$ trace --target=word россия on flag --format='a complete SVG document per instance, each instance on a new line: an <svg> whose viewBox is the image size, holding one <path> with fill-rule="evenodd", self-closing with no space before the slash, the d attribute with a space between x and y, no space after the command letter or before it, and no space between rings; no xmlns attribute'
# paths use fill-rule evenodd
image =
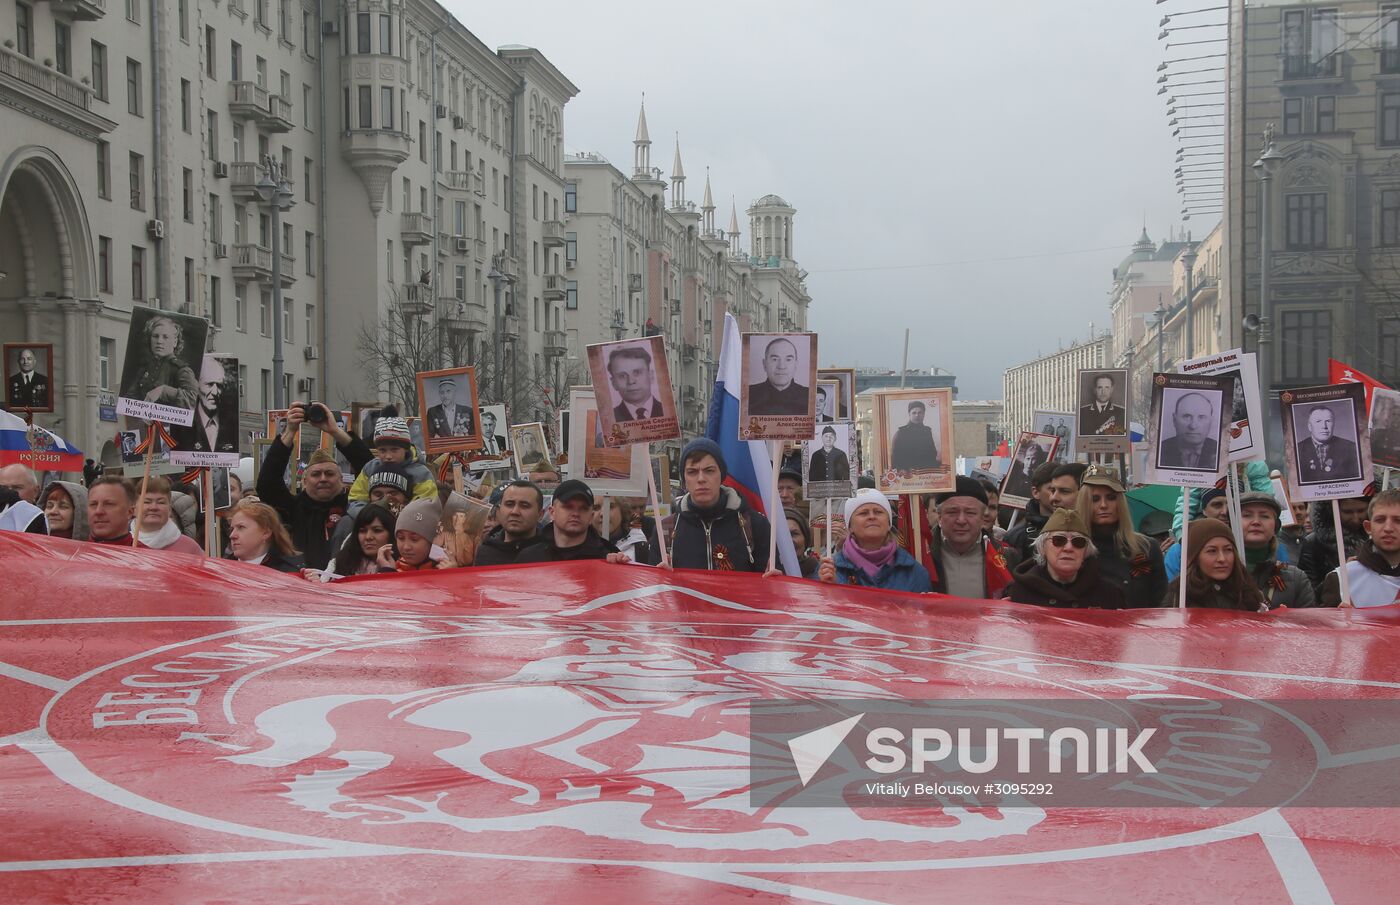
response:
<svg viewBox="0 0 1400 905"><path fill-rule="evenodd" d="M739 395L741 387L741 339L738 324L732 314L726 312L715 385L704 436L718 444L725 458L729 473L724 483L737 491L750 508L765 515L772 524L777 541L777 550L782 569L789 576L801 577L797 554L781 512L770 512L766 495L771 493L775 463L770 456L768 445L761 441L739 440Z"/></svg>
<svg viewBox="0 0 1400 905"><path fill-rule="evenodd" d="M27 425L23 419L9 412L0 411L0 467L13 464L21 464L38 471L82 472L84 463L82 452L70 443L52 432L37 425Z"/></svg>

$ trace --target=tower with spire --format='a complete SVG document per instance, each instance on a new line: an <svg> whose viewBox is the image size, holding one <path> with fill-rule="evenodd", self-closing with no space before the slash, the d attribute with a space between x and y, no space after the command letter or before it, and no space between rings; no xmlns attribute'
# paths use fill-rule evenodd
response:
<svg viewBox="0 0 1400 905"><path fill-rule="evenodd" d="M686 207L685 193L685 175L681 159L681 154L678 135L677 133L671 180L672 204L673 209Z"/></svg>
<svg viewBox="0 0 1400 905"><path fill-rule="evenodd" d="M634 143L634 176L646 178L651 176L650 148L651 144L647 126L645 110L645 100L643 96Z"/></svg>
<svg viewBox="0 0 1400 905"><path fill-rule="evenodd" d="M737 216L737 208L734 197L731 195L731 218L729 224L729 242L730 254L733 256L742 256L743 252L740 243L740 237L739 222Z"/></svg>
<svg viewBox="0 0 1400 905"><path fill-rule="evenodd" d="M713 237L716 233L714 218L715 206L713 200L708 166L707 165L704 191L701 210L703 217L703 233L705 237Z"/></svg>

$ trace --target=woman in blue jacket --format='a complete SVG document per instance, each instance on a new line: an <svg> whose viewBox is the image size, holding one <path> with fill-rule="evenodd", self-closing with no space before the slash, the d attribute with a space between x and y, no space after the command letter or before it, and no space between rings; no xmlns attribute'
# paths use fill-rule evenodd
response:
<svg viewBox="0 0 1400 905"><path fill-rule="evenodd" d="M932 587L927 570L898 544L891 530L891 507L884 495L873 489L865 488L844 503L844 516L848 531L845 542L833 558L823 558L817 577L823 582L873 587L890 590L924 593L932 592Z"/></svg>

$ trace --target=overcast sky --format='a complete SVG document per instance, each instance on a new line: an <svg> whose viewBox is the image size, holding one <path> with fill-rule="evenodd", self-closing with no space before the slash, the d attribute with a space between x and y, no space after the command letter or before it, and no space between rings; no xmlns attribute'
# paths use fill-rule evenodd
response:
<svg viewBox="0 0 1400 905"><path fill-rule="evenodd" d="M1002 370L1107 326L1111 273L1146 224L1154 241L1182 225L1172 177L1175 148L1155 78L1164 53L1156 35L1163 8L1147 0L1005 0L994 7L946 2L714 2L678 5L611 0L598 4L541 0L526 4L474 4L452 0L445 3L488 47L519 43L539 48L581 91L566 107L566 151L597 151L628 173L639 101L645 90L653 163L669 172L678 131L690 200L700 201L708 165L722 228L727 226L731 194L737 199L745 247L750 237L744 208L763 193L778 193L796 208L795 257L809 272L810 327L819 332L823 365L898 367L905 327L911 327L910 366L940 366L957 374L960 399L1001 398ZM1188 225L1199 238L1214 224L1193 219Z"/></svg>

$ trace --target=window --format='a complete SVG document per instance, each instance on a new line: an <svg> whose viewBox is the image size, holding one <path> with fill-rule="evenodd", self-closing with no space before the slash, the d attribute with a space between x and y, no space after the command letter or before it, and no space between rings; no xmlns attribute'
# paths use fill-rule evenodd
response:
<svg viewBox="0 0 1400 905"><path fill-rule="evenodd" d="M574 213L577 209L577 184L572 182L566 183L564 201L565 199L565 213Z"/></svg>
<svg viewBox="0 0 1400 905"><path fill-rule="evenodd" d="M1397 369L1400 369L1400 318L1388 317L1381 319L1378 330L1377 362L1380 379L1393 385L1396 379Z"/></svg>
<svg viewBox="0 0 1400 905"><path fill-rule="evenodd" d="M577 262L577 233L573 232L566 233L565 254L566 260L571 264Z"/></svg>
<svg viewBox="0 0 1400 905"><path fill-rule="evenodd" d="M191 133L191 85L189 81L185 79L180 79L180 105L181 127L184 132Z"/></svg>
<svg viewBox="0 0 1400 905"><path fill-rule="evenodd" d="M290 22L289 5L287 0L279 0L279 35L282 40L290 42Z"/></svg>
<svg viewBox="0 0 1400 905"><path fill-rule="evenodd" d="M272 376L270 370L266 369L261 369L261 408L268 411L272 406L272 395L271 391L272 381Z"/></svg>
<svg viewBox="0 0 1400 905"><path fill-rule="evenodd" d="M1380 36L1380 68L1382 72L1389 73L1400 72L1400 5L1382 6L1380 20L1381 31Z"/></svg>
<svg viewBox="0 0 1400 905"><path fill-rule="evenodd" d="M219 277L212 275L209 279L208 316L212 325L217 328L222 326L221 297L221 282Z"/></svg>
<svg viewBox="0 0 1400 905"><path fill-rule="evenodd" d="M108 101L107 58L107 48L101 43L93 41L91 47L92 86L94 98L104 102Z"/></svg>
<svg viewBox="0 0 1400 905"><path fill-rule="evenodd" d="M245 243L244 232L246 216L246 205L234 204L233 227L233 243L236 245Z"/></svg>
<svg viewBox="0 0 1400 905"><path fill-rule="evenodd" d="M1285 198L1286 222L1286 246L1288 250L1322 249L1327 247L1327 193L1322 193L1289 194Z"/></svg>
<svg viewBox="0 0 1400 905"><path fill-rule="evenodd" d="M232 139L233 161L243 161L244 133L244 126L240 123L235 123L232 130Z"/></svg>
<svg viewBox="0 0 1400 905"><path fill-rule="evenodd" d="M16 2L16 51L27 57L33 57L33 14L31 6L26 3Z"/></svg>
<svg viewBox="0 0 1400 905"><path fill-rule="evenodd" d="M259 313L261 334L266 337L271 335L272 316L271 313L271 296L268 291L264 290L260 292L260 308Z"/></svg>
<svg viewBox="0 0 1400 905"><path fill-rule="evenodd" d="M419 120L418 127L418 134L419 154L421 162L427 162L427 156L426 123L422 120Z"/></svg>
<svg viewBox="0 0 1400 905"><path fill-rule="evenodd" d="M305 271L307 275L315 275L315 238L313 232L305 231Z"/></svg>
<svg viewBox="0 0 1400 905"><path fill-rule="evenodd" d="M267 86L267 60L259 55L255 55L255 68L254 79L257 86L265 89Z"/></svg>
<svg viewBox="0 0 1400 905"><path fill-rule="evenodd" d="M99 197L110 200L110 145L107 141L98 140L96 144L97 158L97 185Z"/></svg>
<svg viewBox="0 0 1400 905"><path fill-rule="evenodd" d="M115 347L115 339L104 337L99 337L99 373L100 389L106 391L112 389L112 364L116 356Z"/></svg>
<svg viewBox="0 0 1400 905"><path fill-rule="evenodd" d="M241 44L236 41L230 41L230 78L233 82L242 80L241 60Z"/></svg>
<svg viewBox="0 0 1400 905"><path fill-rule="evenodd" d="M358 88L359 112L359 126L363 129L373 129L372 92L371 86L361 84Z"/></svg>
<svg viewBox="0 0 1400 905"><path fill-rule="evenodd" d="M578 285L576 281L566 281L566 308L569 310L577 310L578 306Z"/></svg>
<svg viewBox="0 0 1400 905"><path fill-rule="evenodd" d="M539 212L539 188L536 184L531 186L532 202L532 219L537 221L540 219Z"/></svg>
<svg viewBox="0 0 1400 905"><path fill-rule="evenodd" d="M456 265L454 269L454 294L456 299L460 301L464 301L466 297L466 269L465 265Z"/></svg>
<svg viewBox="0 0 1400 905"><path fill-rule="evenodd" d="M131 246L131 296L134 301L144 302L145 298L144 285L144 265L145 249L141 246Z"/></svg>
<svg viewBox="0 0 1400 905"><path fill-rule="evenodd" d="M138 210L144 210L144 161L141 155L134 153L129 153L129 178L130 208Z"/></svg>
<svg viewBox="0 0 1400 905"><path fill-rule="evenodd" d="M268 18L268 0L254 0L255 9L254 13L255 17L255 24L266 29Z"/></svg>
<svg viewBox="0 0 1400 905"><path fill-rule="evenodd" d="M189 38L189 27L188 0L177 0L177 10L178 28L179 36L182 41L188 42Z"/></svg>
<svg viewBox="0 0 1400 905"><path fill-rule="evenodd" d="M216 243L222 243L222 224L221 199L219 195L211 192L208 196L208 221L209 241Z"/></svg>
<svg viewBox="0 0 1400 905"><path fill-rule="evenodd" d="M394 131L396 122L394 114L394 89L390 87L381 87L381 117L382 128L387 131Z"/></svg>
<svg viewBox="0 0 1400 905"><path fill-rule="evenodd" d="M1283 135L1297 135L1302 133L1303 102L1301 98L1285 98L1283 104Z"/></svg>
<svg viewBox="0 0 1400 905"><path fill-rule="evenodd" d="M1380 113L1381 119L1379 131L1379 144L1386 145L1400 144L1400 92L1388 92L1380 94Z"/></svg>
<svg viewBox="0 0 1400 905"><path fill-rule="evenodd" d="M1315 102L1316 124L1315 132L1322 134L1329 134L1336 131L1336 96L1318 96Z"/></svg>
<svg viewBox="0 0 1400 905"><path fill-rule="evenodd" d="M312 159L308 157L304 158L303 179L304 187L303 200L308 203L314 203L313 194L313 185L314 165Z"/></svg>
<svg viewBox="0 0 1400 905"><path fill-rule="evenodd" d="M294 343L293 319L294 303L291 298L284 297L283 302L283 339L284 343Z"/></svg>
<svg viewBox="0 0 1400 905"><path fill-rule="evenodd" d="M1315 310L1285 310L1280 314L1280 336L1283 352L1279 357L1281 362L1282 378L1285 382L1314 382L1323 380L1328 374L1327 361L1332 349L1332 329L1330 312Z"/></svg>
<svg viewBox="0 0 1400 905"><path fill-rule="evenodd" d="M128 112L133 115L142 116L142 98L141 65L138 61L128 58L126 62L126 69L128 104Z"/></svg>
<svg viewBox="0 0 1400 905"><path fill-rule="evenodd" d="M246 388L248 369L246 365L240 364L238 368L238 385L237 389L240 400L246 399Z"/></svg>
<svg viewBox="0 0 1400 905"><path fill-rule="evenodd" d="M238 331L242 332L246 332L247 315L246 308L245 287L241 284L235 284L235 326Z"/></svg>
<svg viewBox="0 0 1400 905"><path fill-rule="evenodd" d="M139 16L140 12L141 0L126 0L125 5L125 16L131 22L139 24L140 20Z"/></svg>
<svg viewBox="0 0 1400 905"><path fill-rule="evenodd" d="M182 310L186 313L193 313L194 293L194 262L192 258L185 257L184 262L183 271L184 283L183 287L184 291L184 306Z"/></svg>
<svg viewBox="0 0 1400 905"><path fill-rule="evenodd" d="M379 17L379 41L380 47L379 52L382 54L393 54L392 29L392 16L382 13Z"/></svg>
<svg viewBox="0 0 1400 905"><path fill-rule="evenodd" d="M1341 44L1337 21L1337 10L1333 8L1289 9L1283 15L1283 65L1285 78L1326 78L1338 75L1337 54Z"/></svg>
<svg viewBox="0 0 1400 905"><path fill-rule="evenodd" d="M189 168L182 168L182 212L185 222L193 222L193 171Z"/></svg>
<svg viewBox="0 0 1400 905"><path fill-rule="evenodd" d="M1379 239L1378 244L1384 246L1400 246L1400 190L1386 190L1380 192L1380 210Z"/></svg>
<svg viewBox="0 0 1400 905"><path fill-rule="evenodd" d="M216 53L217 39L216 30L211 26L207 26L205 30L205 71L207 76L212 79L217 78Z"/></svg>
<svg viewBox="0 0 1400 905"><path fill-rule="evenodd" d="M455 235L462 236L466 235L466 201L454 201L454 213L453 222Z"/></svg>
<svg viewBox="0 0 1400 905"><path fill-rule="evenodd" d="M104 236L99 236L98 260L99 270L99 290L108 293L112 292L111 279L111 238Z"/></svg>
<svg viewBox="0 0 1400 905"><path fill-rule="evenodd" d="M303 23L303 39L302 46L305 53L310 57L315 58L316 38L316 30L314 14L308 11L304 11L302 15Z"/></svg>
<svg viewBox="0 0 1400 905"><path fill-rule="evenodd" d="M357 53L368 54L372 52L371 13L357 13Z"/></svg>
<svg viewBox="0 0 1400 905"><path fill-rule="evenodd" d="M218 116L216 111L210 110L207 113L207 143L209 159L219 161L219 147Z"/></svg>
<svg viewBox="0 0 1400 905"><path fill-rule="evenodd" d="M305 306L305 337L307 345L314 345L316 333L314 328L315 324L315 305L308 302Z"/></svg>
<svg viewBox="0 0 1400 905"><path fill-rule="evenodd" d="M71 75L72 70L71 63L71 30L70 26L61 22L55 22L55 66L58 72L65 75Z"/></svg>
<svg viewBox="0 0 1400 905"><path fill-rule="evenodd" d="M302 109L303 107L303 124L305 128L310 129L313 127L312 113L312 99L311 86L304 83L303 88Z"/></svg>

